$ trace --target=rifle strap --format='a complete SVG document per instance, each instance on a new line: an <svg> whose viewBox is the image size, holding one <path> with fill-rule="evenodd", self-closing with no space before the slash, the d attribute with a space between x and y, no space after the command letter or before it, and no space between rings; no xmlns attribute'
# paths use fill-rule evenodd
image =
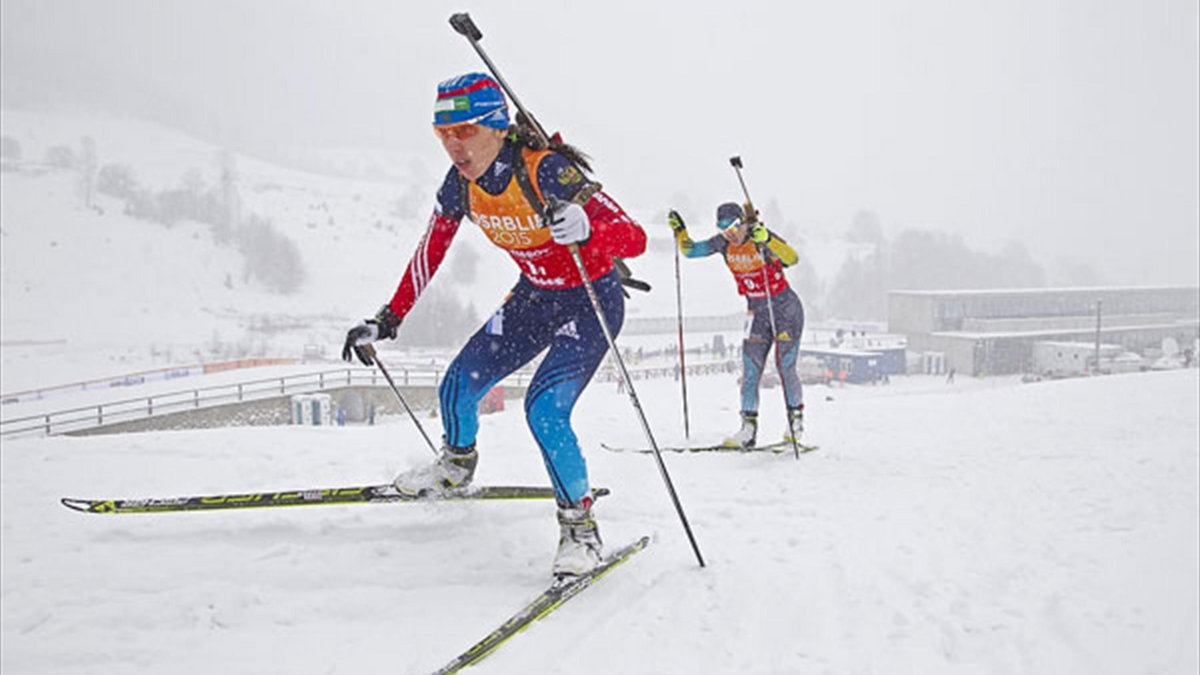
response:
<svg viewBox="0 0 1200 675"><path fill-rule="evenodd" d="M527 201L546 221L550 218L546 212L546 205L535 188L530 173L524 149L518 147L519 156L513 163L513 175ZM645 292L651 288L648 283L633 278L630 269L623 259L613 257L614 264L618 271L621 285ZM571 201L582 206L603 187L599 182L589 181L577 191ZM469 180L461 180L463 187L463 204L469 214Z"/></svg>

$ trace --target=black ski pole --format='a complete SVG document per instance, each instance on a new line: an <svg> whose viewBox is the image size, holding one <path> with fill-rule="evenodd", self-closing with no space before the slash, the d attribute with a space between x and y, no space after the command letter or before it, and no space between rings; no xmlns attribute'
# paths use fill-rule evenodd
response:
<svg viewBox="0 0 1200 675"><path fill-rule="evenodd" d="M437 455L438 451L416 416L401 393L384 365L379 358L373 344L367 344L362 348L374 362L386 379L392 390L423 437L432 452Z"/></svg>
<svg viewBox="0 0 1200 675"><path fill-rule="evenodd" d="M585 267L579 253L577 244L570 244L569 248L596 315L609 346L610 353L628 387L628 395L640 421L643 431L653 450L660 473L695 554L700 567L705 567L705 563L689 524L658 446L654 438L639 400L631 377L619 352L610 328L604 315L597 295L587 275Z"/></svg>
<svg viewBox="0 0 1200 675"><path fill-rule="evenodd" d="M679 248L676 244L674 250L675 275L677 303L677 325L678 331L680 379L682 395L683 417L685 432L685 438L690 442L690 432L686 378L685 348L681 288L680 255Z"/></svg>
<svg viewBox="0 0 1200 675"><path fill-rule="evenodd" d="M785 413L788 428L794 451L795 458L799 460L799 445L790 411L786 377L781 353L781 349L770 290L769 275L768 252L764 244L756 245L763 262L763 287L767 302L769 318L772 335L773 349L785 404ZM730 157L730 163L734 167L746 199L746 206L750 213L746 214L747 223L755 223L757 219L757 212L754 207L742 174L743 165L740 156Z"/></svg>
<svg viewBox="0 0 1200 675"><path fill-rule="evenodd" d="M611 354L628 386L628 392L644 432L653 450L661 476L680 519L700 567L706 567L705 563L671 479L660 450L654 438L635 391L632 380L621 357L613 335L605 317L598 297L587 273L577 244L567 245L607 342ZM505 92L513 101L518 110L532 125L543 141L549 142L550 137L530 113L524 108L479 43L482 38L482 34L467 13L456 13L450 17L450 23L456 31L466 37ZM548 223L554 203L552 199L546 206L547 213L543 215L543 221Z"/></svg>

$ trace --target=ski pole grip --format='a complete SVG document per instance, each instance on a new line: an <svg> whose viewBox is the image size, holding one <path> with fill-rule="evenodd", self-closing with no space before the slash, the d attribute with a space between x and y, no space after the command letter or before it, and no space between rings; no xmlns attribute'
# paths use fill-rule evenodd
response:
<svg viewBox="0 0 1200 675"><path fill-rule="evenodd" d="M549 195L543 206L543 225L548 227L551 224L557 222L555 218L555 213L560 207L564 203L553 195Z"/></svg>
<svg viewBox="0 0 1200 675"><path fill-rule="evenodd" d="M745 215L746 221L752 223L757 215L757 211L753 210L752 203L748 190L743 179L741 170L743 166L740 156L732 156L729 161L736 173L746 199L745 205L750 208L752 212Z"/></svg>
<svg viewBox="0 0 1200 675"><path fill-rule="evenodd" d="M473 41L478 41L482 39L482 34L473 22L468 13L464 12L454 14L448 19L455 31Z"/></svg>

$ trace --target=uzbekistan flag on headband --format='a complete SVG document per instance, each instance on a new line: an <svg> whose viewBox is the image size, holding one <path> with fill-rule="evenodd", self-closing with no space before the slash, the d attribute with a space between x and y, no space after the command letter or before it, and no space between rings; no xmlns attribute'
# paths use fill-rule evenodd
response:
<svg viewBox="0 0 1200 675"><path fill-rule="evenodd" d="M488 75L480 73L468 73L439 83L437 97L434 108L434 125L444 126L468 123L480 124L499 129L507 129L509 125L506 101L503 93L497 82Z"/></svg>

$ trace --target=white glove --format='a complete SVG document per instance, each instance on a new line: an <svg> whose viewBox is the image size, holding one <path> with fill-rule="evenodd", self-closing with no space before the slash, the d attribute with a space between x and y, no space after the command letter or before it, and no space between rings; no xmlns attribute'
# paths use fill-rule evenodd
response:
<svg viewBox="0 0 1200 675"><path fill-rule="evenodd" d="M583 207L574 203L561 204L552 212L549 225L553 239L560 245L578 244L585 241L590 237L591 231L590 221Z"/></svg>

